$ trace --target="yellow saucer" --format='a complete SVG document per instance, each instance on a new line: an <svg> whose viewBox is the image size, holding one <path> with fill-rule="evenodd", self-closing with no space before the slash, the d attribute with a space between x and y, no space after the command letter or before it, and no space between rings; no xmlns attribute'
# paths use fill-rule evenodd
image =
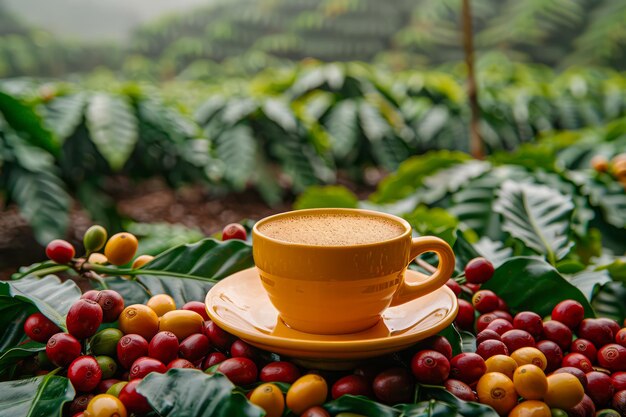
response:
<svg viewBox="0 0 626 417"><path fill-rule="evenodd" d="M342 362L379 356L404 349L421 340L439 332L452 323L458 310L457 298L451 290L445 285L432 293L401 305L389 308L383 313L382 318L376 325L362 332L338 335L320 335L301 332L288 327L280 318L263 287L256 268L250 268L234 274L220 281L207 293L206 302L208 314L212 320L222 328L254 346L272 352L309 363L324 362ZM406 278L410 281L418 281L426 279L425 275L407 269Z"/></svg>

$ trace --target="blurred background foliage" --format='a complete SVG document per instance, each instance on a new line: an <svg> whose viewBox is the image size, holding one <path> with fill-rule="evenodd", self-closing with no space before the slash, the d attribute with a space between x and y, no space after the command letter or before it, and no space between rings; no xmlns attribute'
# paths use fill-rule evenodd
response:
<svg viewBox="0 0 626 417"><path fill-rule="evenodd" d="M64 76L104 67L135 79L169 80L174 78L207 80L219 74L244 76L267 67L310 58L326 61L367 61L396 71L456 62L462 59L459 22L461 2L457 0L281 0L186 0L173 12L172 5L162 1L137 3L124 9L118 0L107 6L93 1L79 2L68 0L43 5L33 0L5 0L0 7L0 76ZM515 60L539 63L561 69L571 65L599 65L626 69L626 2L618 0L472 0L477 53L501 53ZM159 10L171 12L166 16L157 18Z"/></svg>
<svg viewBox="0 0 626 417"><path fill-rule="evenodd" d="M0 189L5 205L16 205L41 244L66 233L76 206L113 231L124 225L118 210L119 189L157 177L177 192L189 184L199 187L212 198L253 192L268 206L283 209L304 191L313 189L295 204L300 208L339 198L341 205L351 206L374 190L366 205L403 204L411 210L425 201L443 210L459 203L442 190L444 201L412 199L426 175L467 161L470 116L465 87L467 75L462 52L459 0L185 0L174 3L164 0L107 1L85 0L0 0ZM626 0L472 0L477 58L481 136L492 166L510 165L524 169L583 172L597 184L588 166L596 153L610 159L626 149ZM507 170L463 163L462 175L477 179L479 189L499 190ZM605 222L623 232L623 186L611 175L600 178L616 196ZM580 197L602 199L600 190L567 177L561 191ZM493 237L482 222L475 226L479 236ZM347 194L344 188L318 188L334 184L346 185L360 195ZM537 183L553 186L543 178Z"/></svg>

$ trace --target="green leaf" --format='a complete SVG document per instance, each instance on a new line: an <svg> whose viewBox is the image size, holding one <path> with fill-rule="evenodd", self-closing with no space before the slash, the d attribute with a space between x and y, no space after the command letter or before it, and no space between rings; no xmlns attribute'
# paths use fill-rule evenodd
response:
<svg viewBox="0 0 626 417"><path fill-rule="evenodd" d="M476 352L476 341L475 337L472 333L462 330L458 330L454 324L452 324L438 334L443 336L449 341L452 346L453 355L459 354L463 352Z"/></svg>
<svg viewBox="0 0 626 417"><path fill-rule="evenodd" d="M529 310L543 316L549 315L556 304L566 299L573 299L581 303L585 309L586 317L595 317L594 312L589 302L581 291L569 282L551 265L539 258L529 257L513 257L497 268L492 278L480 288L492 290L505 300L513 313Z"/></svg>
<svg viewBox="0 0 626 417"><path fill-rule="evenodd" d="M83 119L83 113L87 99L87 95L82 92L80 93L55 98L50 104L45 107L45 124L48 129L55 133L58 140L62 144L66 138L73 134Z"/></svg>
<svg viewBox="0 0 626 417"><path fill-rule="evenodd" d="M6 371L8 367L15 365L19 360L34 356L36 354L41 351L44 351L46 346L45 344L31 341L20 345L5 351L0 355L0 374L2 374Z"/></svg>
<svg viewBox="0 0 626 417"><path fill-rule="evenodd" d="M297 122L292 110L285 101L271 98L273 99L267 99L263 104L262 109L264 114L271 120L279 126L286 132L294 132L297 128Z"/></svg>
<svg viewBox="0 0 626 417"><path fill-rule="evenodd" d="M13 97L3 92L0 92L0 112L11 128L16 131L19 135L32 145L41 148L54 155L58 154L60 148L58 143L54 139L53 135L43 127L42 122L34 111Z"/></svg>
<svg viewBox="0 0 626 417"><path fill-rule="evenodd" d="M305 192L298 196L293 206L295 210L317 208L357 208L358 204L358 200L355 194L343 186L338 185L336 186L310 186Z"/></svg>
<svg viewBox="0 0 626 417"><path fill-rule="evenodd" d="M598 287L596 286L601 286L611 281L611 278L607 270L596 270L589 268L580 272L579 272L568 277L570 283L577 287L586 297L589 300L591 300Z"/></svg>
<svg viewBox="0 0 626 417"><path fill-rule="evenodd" d="M69 380L64 377L57 376L51 373L47 375L34 378L3 382L0 383L0 417L26 417L61 416L63 404L72 400L76 393Z"/></svg>
<svg viewBox="0 0 626 417"><path fill-rule="evenodd" d="M343 100L333 106L326 120L325 124L331 139L331 146L333 153L337 159L341 160L347 157L349 153L354 152L359 136L359 130L357 116L357 104L352 100Z"/></svg>
<svg viewBox="0 0 626 417"><path fill-rule="evenodd" d="M343 395L337 399L327 403L323 406L332 416L342 412L350 412L363 415L367 417L400 417L401 413L399 410L382 404L363 396Z"/></svg>
<svg viewBox="0 0 626 417"><path fill-rule="evenodd" d="M145 304L153 294L150 292L137 281L116 277L109 276L104 279L104 282L107 288L100 284L96 284L95 288L101 290L106 289L110 289L119 293L123 298L126 306L136 304Z"/></svg>
<svg viewBox="0 0 626 417"><path fill-rule="evenodd" d="M117 171L123 167L133 152L138 139L137 121L132 107L123 97L100 93L93 96L87 108L86 115L87 125L93 142L112 170Z"/></svg>
<svg viewBox="0 0 626 417"><path fill-rule="evenodd" d="M11 198L16 202L20 209L20 213L28 222L33 229L36 239L40 244L45 245L54 239L65 235L69 222L69 215L71 200L61 179L55 175L54 170L33 172L15 167L8 173L8 187Z"/></svg>
<svg viewBox="0 0 626 417"><path fill-rule="evenodd" d="M388 203L399 200L412 194L422 185L424 178L431 175L441 169L447 168L469 159L468 155L460 152L440 151L436 151L420 156L412 157L401 164L395 173L390 175L383 180L378 187L377 191L370 196L371 201L379 204Z"/></svg>
<svg viewBox="0 0 626 417"><path fill-rule="evenodd" d="M218 373L210 376L198 370L186 369L172 369L164 374L151 373L137 386L137 391L144 396L160 416L185 417L261 417L266 414L262 409L252 404L240 393L234 392L235 386L223 375Z"/></svg>
<svg viewBox="0 0 626 417"><path fill-rule="evenodd" d="M28 316L36 311L35 307L8 296L0 296L0 352L3 352L16 346L26 338L23 328L23 324Z"/></svg>
<svg viewBox="0 0 626 417"><path fill-rule="evenodd" d="M495 267L499 266L511 257L513 252L511 248L507 247L501 242L497 241L493 241L487 237L481 237L479 241L474 244L474 247L479 254L490 261Z"/></svg>
<svg viewBox="0 0 626 417"><path fill-rule="evenodd" d="M472 160L444 169L438 171L434 174L423 179L424 189L420 191L420 200L427 204L431 204L436 202L448 194L454 194L462 188L469 182L476 178L480 177L491 169L491 164L483 161L478 161Z"/></svg>
<svg viewBox="0 0 626 417"><path fill-rule="evenodd" d="M432 414L425 414L429 416L460 416L469 417L473 416L480 417L497 417L498 415L492 408L486 405L475 402L467 402L458 398L446 390L442 387L436 386L419 385L415 388L417 392L416 396L418 400L434 400L438 403L446 404L450 414L445 413L435 412L436 408L434 409ZM401 406L407 416L420 416L424 414L414 414L409 411L420 408L412 405Z"/></svg>
<svg viewBox="0 0 626 417"><path fill-rule="evenodd" d="M255 155L257 151L257 144L251 128L246 125L238 125L225 131L218 136L216 140L216 150L218 158L223 162L225 167L224 174L225 179L232 185L235 190L243 190L255 169Z"/></svg>
<svg viewBox="0 0 626 417"><path fill-rule="evenodd" d="M204 234L200 231L194 228L187 227L181 224L159 223L138 223L132 222L124 229L133 234L139 239L139 245L137 251L138 254L146 254L155 256L173 247L188 243L194 243L204 238Z"/></svg>
<svg viewBox="0 0 626 417"><path fill-rule="evenodd" d="M626 286L621 282L609 282L600 287L592 299L591 304L599 316L613 319L621 323L626 319Z"/></svg>
<svg viewBox="0 0 626 417"><path fill-rule="evenodd" d="M415 231L421 235L434 235L446 241L449 245L453 246L456 239L458 225L459 221L445 210L437 207L430 209L424 205L420 205L412 212L403 216L411 225Z"/></svg>
<svg viewBox="0 0 626 417"><path fill-rule="evenodd" d="M571 219L574 207L570 199L553 189L543 186L506 181L502 185L493 209L502 215L504 220L502 227L514 237L520 240L528 247L540 254L545 255L552 264L566 256L573 245L573 241L569 237L571 226Z"/></svg>
<svg viewBox="0 0 626 417"><path fill-rule="evenodd" d="M6 282L0 282L0 296L12 297L16 300L22 301L34 305L43 314L64 330L65 327L65 317L71 306L75 301L79 299L82 293L74 281L70 280L63 282L57 277L53 275L49 275L43 278L27 277L16 281Z"/></svg>
<svg viewBox="0 0 626 417"><path fill-rule="evenodd" d="M207 292L217 280L221 279L241 270L254 266L251 247L248 243L238 240L230 240L222 242L209 238L193 244L186 244L171 249L163 253L147 264L143 266L144 273L138 275L139 279L153 294L166 293L172 296L178 305L182 305L189 301L204 301ZM160 273L156 276L154 272Z"/></svg>
<svg viewBox="0 0 626 417"><path fill-rule="evenodd" d="M592 177L586 173L576 172L572 172L570 175L574 182L580 185L582 194L588 197L591 206L599 208L603 218L606 222L615 227L621 229L626 228L626 194L622 185L607 176Z"/></svg>

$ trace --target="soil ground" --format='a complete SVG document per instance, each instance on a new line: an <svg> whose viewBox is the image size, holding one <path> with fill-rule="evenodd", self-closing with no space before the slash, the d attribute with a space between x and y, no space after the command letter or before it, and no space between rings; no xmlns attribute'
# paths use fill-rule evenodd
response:
<svg viewBox="0 0 626 417"><path fill-rule="evenodd" d="M109 192L117 202L118 210L121 215L138 222L159 222L178 223L198 229L208 236L222 229L224 225L247 218L257 220L266 216L291 209L292 201L287 201L275 207L269 207L254 190L220 197L212 195L203 187L195 186L174 190L167 187L161 180L151 180L135 184L123 178L119 178ZM0 212L0 279L6 280L19 266L28 265L45 259L44 248L35 241L31 229L15 207L11 206ZM66 238L75 244L80 245L83 233L92 223L88 215L76 204L70 215L70 226ZM351 184L345 184L363 198L371 192L371 188L356 188Z"/></svg>

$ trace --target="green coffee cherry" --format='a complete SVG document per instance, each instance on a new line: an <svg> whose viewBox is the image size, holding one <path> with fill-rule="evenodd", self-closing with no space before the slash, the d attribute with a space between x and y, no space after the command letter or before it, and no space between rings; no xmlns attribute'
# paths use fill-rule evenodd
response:
<svg viewBox="0 0 626 417"><path fill-rule="evenodd" d="M107 379L112 378L115 374L117 370L117 365L114 359L108 356L100 355L102 356L96 356L95 358L102 371L102 379Z"/></svg>
<svg viewBox="0 0 626 417"><path fill-rule="evenodd" d="M106 328L95 334L91 339L90 344L91 350L94 355L116 356L117 342L123 337L123 333L118 329L112 328Z"/></svg>
<svg viewBox="0 0 626 417"><path fill-rule="evenodd" d="M596 417L617 417L621 416L621 414L615 410L611 409L604 409L602 410L601 410L596 413Z"/></svg>
<svg viewBox="0 0 626 417"><path fill-rule="evenodd" d="M106 394L112 395L116 397L119 397L120 392L128 382L126 381L122 381L113 385L107 390Z"/></svg>
<svg viewBox="0 0 626 417"><path fill-rule="evenodd" d="M99 225L92 225L85 233L83 239L85 250L89 253L99 250L103 248L106 242L108 237L107 232L105 228Z"/></svg>
<svg viewBox="0 0 626 417"><path fill-rule="evenodd" d="M549 411L551 411L551 416L554 417L566 417L569 415L564 410L555 408L553 408Z"/></svg>

